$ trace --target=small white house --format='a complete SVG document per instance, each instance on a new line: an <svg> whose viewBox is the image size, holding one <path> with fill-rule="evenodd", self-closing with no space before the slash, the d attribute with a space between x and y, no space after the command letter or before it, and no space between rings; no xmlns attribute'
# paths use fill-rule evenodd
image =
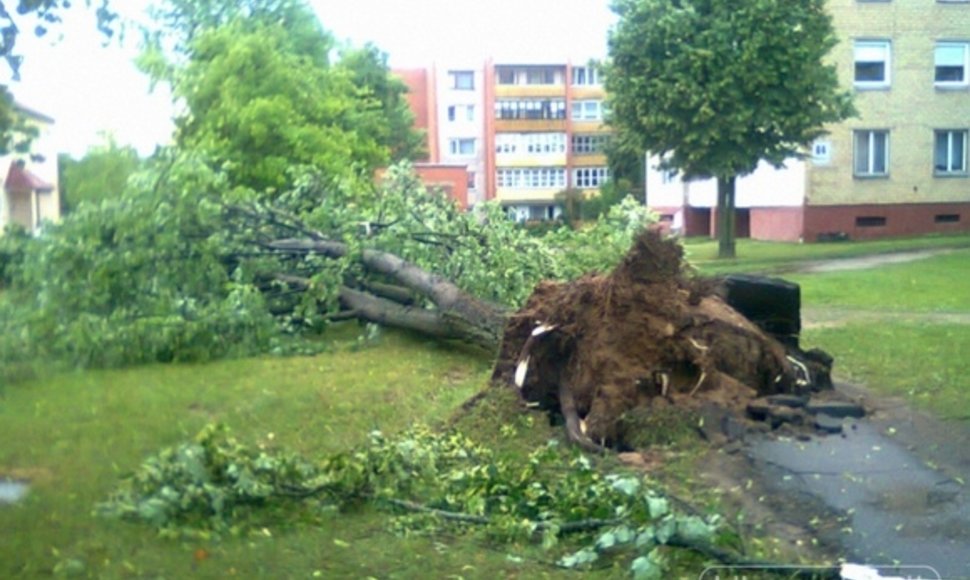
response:
<svg viewBox="0 0 970 580"><path fill-rule="evenodd" d="M18 224L35 233L45 221L58 221L61 215L60 211L61 203L58 182L57 152L50 140L49 131L54 119L16 103L13 109L38 129L39 133L32 143L29 153L12 152L0 157L0 175L3 179L3 191L0 197L0 233L9 224Z"/></svg>

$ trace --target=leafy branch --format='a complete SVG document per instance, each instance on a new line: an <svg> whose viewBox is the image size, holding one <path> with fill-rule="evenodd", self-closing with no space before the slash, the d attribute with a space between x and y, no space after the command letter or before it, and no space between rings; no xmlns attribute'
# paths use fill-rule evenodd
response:
<svg viewBox="0 0 970 580"><path fill-rule="evenodd" d="M96 509L100 514L148 523L170 537L245 533L266 524L259 515L281 509L317 509L322 505L339 508L362 501L392 509L397 527L427 531L441 526L482 529L492 539L508 541L540 540L544 549L561 551L560 542L566 535L575 536L583 547L557 557L559 567L586 569L603 559L630 555L634 575L643 578L661 578L665 551L677 548L698 552L706 558L729 564L765 564L715 545L714 536L720 525L717 517L705 518L672 510L670 500L636 474L600 474L585 456L560 448L555 440L531 453L526 460L501 460L490 450L455 432L437 433L419 425L393 439L373 431L367 444L350 453L339 453L314 461L285 451L246 447L233 438L225 425L209 425L193 441L163 450L149 459Z"/></svg>

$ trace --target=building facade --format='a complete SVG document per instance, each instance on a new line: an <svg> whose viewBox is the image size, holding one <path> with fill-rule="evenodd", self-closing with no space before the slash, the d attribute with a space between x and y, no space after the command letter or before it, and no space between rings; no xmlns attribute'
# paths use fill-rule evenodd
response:
<svg viewBox="0 0 970 580"><path fill-rule="evenodd" d="M590 194L609 178L604 148L610 134L603 124L605 95L598 69L593 64L551 63L497 63L491 60L476 66L462 65L435 67L427 71L396 71L411 88L411 104L418 119L434 119L423 127L428 135L429 163L466 166L469 205L488 200L497 200L519 221L551 219L560 216L562 203L558 194L571 189ZM434 89L422 88L420 79L430 79Z"/></svg>
<svg viewBox="0 0 970 580"><path fill-rule="evenodd" d="M829 134L815 142L804 160L790 160L782 170L763 165L752 174L737 180L738 233L761 240L810 241L845 238L856 239L970 230L970 173L968 169L968 134L970 130L970 0L829 0L828 5L839 40L832 54L842 86L852 89L858 116L828 128ZM655 160L647 165L647 202L666 218L682 224L686 235L713 235L716 221L716 185L711 181L683 182L674 175L655 169Z"/></svg>
<svg viewBox="0 0 970 580"><path fill-rule="evenodd" d="M0 157L0 169L3 179L3 191L0 197L0 236L7 225L18 225L31 232L37 232L45 221L59 221L61 202L58 184L57 153L51 142L50 129L54 121L49 117L22 105L14 104L14 112L20 115L39 132L32 141L29 154L11 153Z"/></svg>

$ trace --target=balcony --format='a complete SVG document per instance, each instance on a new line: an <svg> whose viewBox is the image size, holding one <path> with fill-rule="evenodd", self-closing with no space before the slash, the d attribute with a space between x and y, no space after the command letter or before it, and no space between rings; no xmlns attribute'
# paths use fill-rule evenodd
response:
<svg viewBox="0 0 970 580"><path fill-rule="evenodd" d="M500 98L505 97L564 97L566 93L566 89L565 85L496 85L495 90L495 95Z"/></svg>
<svg viewBox="0 0 970 580"><path fill-rule="evenodd" d="M565 118L559 119L500 119L495 120L495 128L496 132L519 132L542 131L566 131L567 121Z"/></svg>

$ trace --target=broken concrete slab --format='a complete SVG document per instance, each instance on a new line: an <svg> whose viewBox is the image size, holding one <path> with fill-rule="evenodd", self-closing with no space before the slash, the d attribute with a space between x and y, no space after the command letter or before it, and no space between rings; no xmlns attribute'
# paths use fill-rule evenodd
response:
<svg viewBox="0 0 970 580"><path fill-rule="evenodd" d="M864 407L860 404L847 401L822 401L812 400L807 404L806 409L810 414L824 414L833 417L844 418L848 417L855 418L860 418L864 417L866 413Z"/></svg>
<svg viewBox="0 0 970 580"><path fill-rule="evenodd" d="M773 405L795 408L803 408L808 404L809 400L807 397L787 394L779 394L777 395L771 395L765 398L767 402Z"/></svg>
<svg viewBox="0 0 970 580"><path fill-rule="evenodd" d="M843 419L822 413L820 413L815 416L814 423L816 428L823 432L835 434L843 432Z"/></svg>

